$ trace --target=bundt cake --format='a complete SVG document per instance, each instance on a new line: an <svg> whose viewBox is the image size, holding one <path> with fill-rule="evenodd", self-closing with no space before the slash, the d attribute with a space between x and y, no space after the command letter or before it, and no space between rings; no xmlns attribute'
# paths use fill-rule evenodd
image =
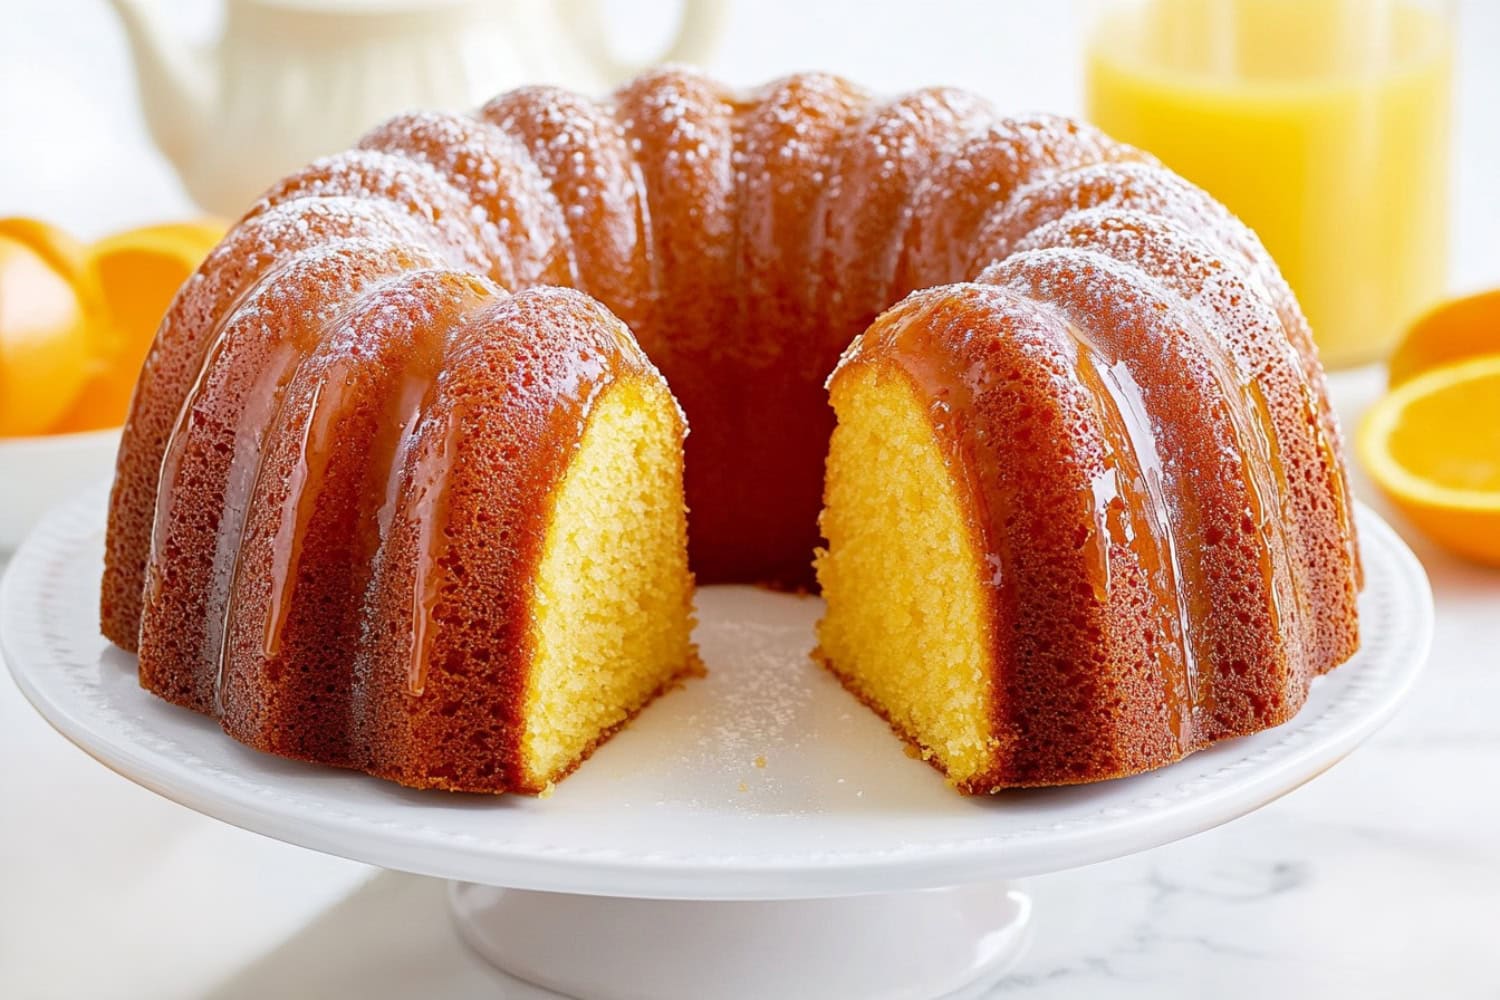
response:
<svg viewBox="0 0 1500 1000"><path fill-rule="evenodd" d="M1359 571L1339 436L1305 320L1259 241L1215 202L1146 155L1066 118L1003 118L963 91L934 88L885 102L826 74L787 77L744 97L695 72L664 68L597 102L549 87L518 90L469 115L407 114L275 185L243 218L176 297L144 367L123 437L111 500L101 607L104 634L139 655L141 684L166 699L218 717L233 737L271 753L361 769L408 785L477 791L543 791L653 697L699 666L690 640L693 580L821 589L827 603L816 657L964 792L1129 775L1292 716L1311 681L1356 649Z"/></svg>

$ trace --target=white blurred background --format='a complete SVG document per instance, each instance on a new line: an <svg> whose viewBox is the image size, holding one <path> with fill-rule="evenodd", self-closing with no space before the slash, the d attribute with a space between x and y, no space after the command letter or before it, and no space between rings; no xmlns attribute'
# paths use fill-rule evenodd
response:
<svg viewBox="0 0 1500 1000"><path fill-rule="evenodd" d="M130 225L194 214L191 203L147 135L122 30L103 0L2 0L0 18L0 214L26 214L55 221L87 238ZM927 84L952 84L982 92L1004 110L1081 113L1084 3L1076 0L741 0L734 3L724 40L706 69L736 85L752 85L791 71L814 69L836 72L878 90L897 91ZM1463 0L1457 4L1459 32L1455 169L1453 283L1460 288L1500 279L1500 184L1493 182L1500 163L1500 2ZM605 0L610 24L622 54L643 56L657 49L674 28L676 3L647 0ZM187 39L214 38L223 15L219 4L202 0L156 0L166 21ZM541 0L495 0L499 3L545 3Z"/></svg>

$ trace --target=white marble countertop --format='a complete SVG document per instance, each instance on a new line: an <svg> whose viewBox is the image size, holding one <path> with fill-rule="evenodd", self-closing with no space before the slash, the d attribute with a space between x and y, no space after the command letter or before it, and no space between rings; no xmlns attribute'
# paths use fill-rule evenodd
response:
<svg viewBox="0 0 1500 1000"><path fill-rule="evenodd" d="M995 996L1500 997L1500 575L1446 557L1396 521L1430 572L1437 603L1437 631L1430 668L1391 726L1331 772L1255 814L1189 840L1134 857L1033 881L1038 904L1033 947ZM0 674L0 997L493 997L497 982L449 931L439 884L315 854L234 829L167 802L110 773L52 732ZM6 0L0 30L0 211L39 214L86 234L189 211L175 180L144 138L119 37L101 2ZM890 90L932 81L983 89L1005 106L1074 110L1078 104L1075 16L1067 5L956 3L954 17L901 25L911 49L897 58L888 41L902 5L843 2L818 5L742 2L716 72L747 83L803 66L830 68ZM1492 118L1499 94L1500 4L1463 4L1454 285L1500 282L1500 139ZM1336 375L1334 396L1348 427L1379 390L1380 371ZM1390 517L1356 470L1356 491ZM799 19L822 22L801 33L777 28Z"/></svg>

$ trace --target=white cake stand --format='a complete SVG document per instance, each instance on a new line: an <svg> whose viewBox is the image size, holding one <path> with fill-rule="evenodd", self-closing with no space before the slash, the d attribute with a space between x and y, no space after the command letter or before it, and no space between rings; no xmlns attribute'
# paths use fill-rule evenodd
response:
<svg viewBox="0 0 1500 1000"><path fill-rule="evenodd" d="M701 650L711 674L656 703L547 799L419 793L356 774L290 762L248 750L223 735L211 720L163 703L137 687L134 660L99 638L95 613L102 546L103 492L97 491L52 514L18 552L0 588L0 646L21 690L61 733L115 771L193 809L271 837L375 865L452 880L451 903L460 931L475 949L513 977L572 996L605 1000L794 997L859 1000L978 996L1015 959L1024 942L1030 903L1008 880L1110 859L1173 841L1239 817L1309 780L1340 760L1393 713L1427 656L1432 624L1431 593L1416 559L1376 514L1358 511L1368 586L1360 602L1364 646L1356 658L1319 682L1297 719L1273 731L1228 743L1151 774L1090 786L972 798L959 796L807 658L820 601L741 588L709 588L699 593Z"/></svg>

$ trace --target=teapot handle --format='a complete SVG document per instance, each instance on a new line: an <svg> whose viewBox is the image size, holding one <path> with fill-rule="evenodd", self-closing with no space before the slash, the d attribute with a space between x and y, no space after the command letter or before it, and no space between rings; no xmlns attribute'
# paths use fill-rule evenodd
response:
<svg viewBox="0 0 1500 1000"><path fill-rule="evenodd" d="M703 63L711 54L723 32L729 9L729 0L683 0L683 10L677 33L664 52L646 63L638 64L622 59L615 53L605 30L605 19L598 0L560 0L565 21L584 55L612 85L622 83L652 63L665 62Z"/></svg>

